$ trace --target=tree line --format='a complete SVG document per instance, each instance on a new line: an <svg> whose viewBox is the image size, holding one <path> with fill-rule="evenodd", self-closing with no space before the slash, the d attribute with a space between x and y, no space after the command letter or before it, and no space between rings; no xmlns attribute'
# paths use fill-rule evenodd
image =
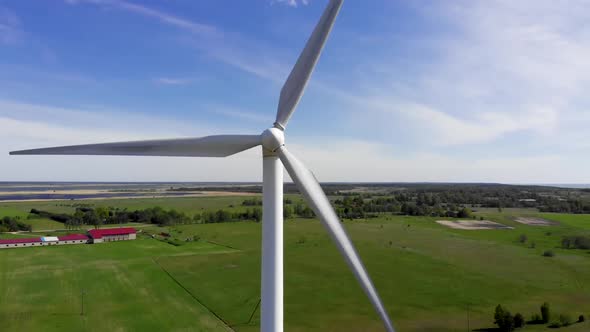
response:
<svg viewBox="0 0 590 332"><path fill-rule="evenodd" d="M567 249L590 249L590 236L578 235L574 235L572 236L565 236L563 237L561 242L562 248Z"/></svg>
<svg viewBox="0 0 590 332"><path fill-rule="evenodd" d="M414 197L405 193L401 193L386 197L369 195L363 194L345 195L332 201L338 216L342 219L360 219L377 217L381 214L386 213L398 215L425 216L442 217L473 218L472 210L464 206L455 204L443 204L437 198L426 195L420 195ZM285 219L296 218L314 218L315 214L311 208L301 200L295 202L289 198L285 198L283 206L283 215ZM262 206L262 201L258 198L250 198L242 201L242 206Z"/></svg>
<svg viewBox="0 0 590 332"><path fill-rule="evenodd" d="M346 195L333 201L338 215L341 219L353 219L377 217L379 214L386 213L399 215L422 216L445 217L468 218L472 217L472 211L467 207L457 204L452 203L448 204L443 203L437 196L424 194L413 196L406 193L398 193L388 197L384 197L369 195Z"/></svg>
<svg viewBox="0 0 590 332"><path fill-rule="evenodd" d="M0 218L0 232L5 232L26 231L32 231L32 226L21 221L21 218L18 216L14 217L6 216L2 218Z"/></svg>
<svg viewBox="0 0 590 332"><path fill-rule="evenodd" d="M527 324L549 324L548 326L551 328L567 327L575 322L570 315L563 313L557 316L553 315L549 304L546 302L540 306L540 314L538 313L533 314L528 322L525 320L523 315L519 313L512 315L509 310L501 305L497 305L494 312L494 324L497 324L499 332L511 332L517 329L522 328ZM577 322L581 323L585 321L585 315L579 315Z"/></svg>
<svg viewBox="0 0 590 332"><path fill-rule="evenodd" d="M254 221L259 222L262 217L262 211L260 207L249 208L243 211L235 212L231 212L223 209L219 209L215 211L205 211L191 215L172 209L164 209L160 207L155 207L130 211L126 209L103 207L92 208L90 207L78 207L73 214L56 213L34 209L31 209L30 213L39 217L43 217L63 223L67 229L79 229L80 227L89 225L98 228L103 225L115 224L138 223L154 224L164 226L180 224L233 222L244 221Z"/></svg>
<svg viewBox="0 0 590 332"><path fill-rule="evenodd" d="M388 197L395 196L397 202L414 202L419 206L428 206L433 207L440 204L468 205L495 208L517 208L530 207L537 208L544 212L577 213L590 213L590 189L563 188L546 186L469 183L460 184L454 183L325 183L320 185L328 196L356 196L363 191L363 195ZM261 193L261 187L258 183L244 186L223 187L173 188L174 191L206 190L225 191L235 191ZM296 186L287 182L284 187L284 193L298 193ZM422 211L417 214L423 215ZM424 200L424 204L419 203Z"/></svg>
<svg viewBox="0 0 590 332"><path fill-rule="evenodd" d="M418 206L425 206L434 207L448 205L467 205L494 208L524 208L528 207L537 208L543 212L578 213L590 213L590 189L576 189L539 186L521 186L490 184L405 184L404 187L394 188L385 191L361 194L364 198L379 197L393 197L398 202L413 202ZM346 196L359 196L357 192L343 191L335 194Z"/></svg>

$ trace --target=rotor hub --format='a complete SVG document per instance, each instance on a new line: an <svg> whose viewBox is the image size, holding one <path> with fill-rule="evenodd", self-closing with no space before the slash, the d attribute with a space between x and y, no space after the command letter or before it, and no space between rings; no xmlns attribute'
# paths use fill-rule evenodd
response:
<svg viewBox="0 0 590 332"><path fill-rule="evenodd" d="M265 130L261 135L262 143L263 148L270 151L275 152L279 148L284 145L285 140L283 131L277 128L273 127Z"/></svg>

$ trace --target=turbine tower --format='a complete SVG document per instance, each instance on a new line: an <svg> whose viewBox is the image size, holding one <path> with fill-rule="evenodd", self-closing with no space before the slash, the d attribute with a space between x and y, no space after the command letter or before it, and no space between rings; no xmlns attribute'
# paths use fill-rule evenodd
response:
<svg viewBox="0 0 590 332"><path fill-rule="evenodd" d="M393 332L394 328L378 294L355 249L329 201L312 172L287 150L285 144L284 133L289 119L293 113L303 93L344 0L330 0L324 12L281 90L276 120L271 128L265 130L259 135L216 135L204 137L79 145L36 149L10 152L11 155L106 155L151 156L212 157L226 157L260 145L263 153L263 201L262 246L261 315L261 332L283 332L283 165L312 209L322 222L381 318L387 331Z"/></svg>

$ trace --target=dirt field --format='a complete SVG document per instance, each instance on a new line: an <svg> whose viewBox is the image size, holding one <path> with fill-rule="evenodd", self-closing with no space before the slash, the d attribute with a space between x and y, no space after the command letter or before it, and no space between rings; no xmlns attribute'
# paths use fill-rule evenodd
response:
<svg viewBox="0 0 590 332"><path fill-rule="evenodd" d="M469 230L495 229L511 229L514 227L507 226L502 224L487 220L438 220L436 222L442 225L456 229Z"/></svg>
<svg viewBox="0 0 590 332"><path fill-rule="evenodd" d="M515 221L524 224L534 226L554 226L558 224L557 222L552 221L540 218L530 217L519 217L515 219Z"/></svg>

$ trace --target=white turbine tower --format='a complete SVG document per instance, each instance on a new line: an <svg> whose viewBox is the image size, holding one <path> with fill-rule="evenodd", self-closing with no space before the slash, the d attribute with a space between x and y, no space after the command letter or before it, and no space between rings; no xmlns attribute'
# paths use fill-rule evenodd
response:
<svg viewBox="0 0 590 332"><path fill-rule="evenodd" d="M326 228L360 284L380 316L387 331L394 331L393 326L372 282L329 201L312 172L308 169L287 150L284 143L284 130L302 95L344 0L330 0L324 12L281 90L276 120L273 127L267 129L260 135L217 135L205 137L80 145L26 150L10 152L11 155L110 155L208 157L226 157L260 145L263 151L263 196L261 308L261 332L283 332L283 174L282 163L310 206Z"/></svg>

